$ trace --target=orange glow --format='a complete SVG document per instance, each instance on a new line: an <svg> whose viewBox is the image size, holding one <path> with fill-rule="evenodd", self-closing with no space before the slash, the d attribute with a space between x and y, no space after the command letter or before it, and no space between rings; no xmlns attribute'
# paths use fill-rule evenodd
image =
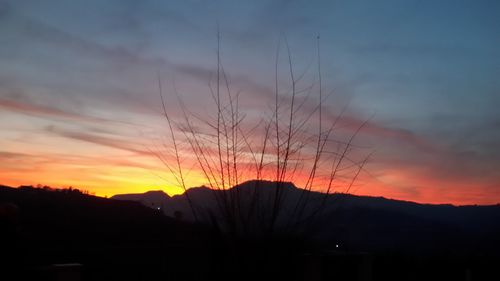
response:
<svg viewBox="0 0 500 281"><path fill-rule="evenodd" d="M181 194L183 190L174 179L158 161L149 157L128 156L129 160L107 160L96 158L81 159L77 162L61 162L61 159L54 158L50 161L36 163L31 159L33 163L28 167L4 161L0 164L0 182L5 185L16 186L30 184L39 184L57 187L67 187L71 186L85 190L100 196L110 196L121 193L138 193L150 190L163 190L170 195ZM375 177L362 173L349 192L359 195L379 196L423 203L450 203L459 205L468 204L495 204L500 201L498 196L486 196L490 185L486 184L482 186L466 182L446 182L431 178L419 177L415 172L392 168ZM187 174L186 185L190 187L197 187L207 183L201 172L192 170ZM304 185L307 179L306 175L298 173L294 178L295 184L300 187ZM326 184L327 180L319 178L312 189L321 191ZM331 192L345 192L348 184L344 183L339 186L337 182ZM263 179L274 179L274 171L268 171L264 174ZM242 176L241 181L253 179L249 176ZM133 165L139 161L142 165Z"/></svg>
<svg viewBox="0 0 500 281"><path fill-rule="evenodd" d="M102 132L86 132L70 125L46 126L44 132L27 139L23 138L23 133L17 131L16 125L39 127L47 121L32 117L17 118L16 113L12 113L12 122L3 123L14 126L1 132L4 137L0 141L0 184L13 186L42 184L57 187L72 187L86 190L99 196L109 196L122 193L137 193L152 190L163 190L170 195L181 194L183 189L164 165L149 148L157 148L151 141L143 141L128 132L129 127L116 128L115 123L75 116L60 111L0 102L0 106L10 106L17 110L25 111L29 110L47 115L90 123L100 122ZM335 181L332 192L348 192L360 195L378 196L424 203L479 204L496 204L500 202L500 194L494 191L500 184L500 177L478 178L461 177L460 173L443 178L436 176L430 176L420 164L414 164L412 158L406 159L407 163L397 164L388 162L381 164L374 158L374 165L367 165L351 189L347 190L349 184L349 177L343 181ZM209 184L188 147L180 149L182 165L185 169L186 187L195 187ZM299 187L304 187L308 174L307 169L312 163L301 163L305 168L296 172L294 176L285 178L286 181L292 181ZM240 182L255 178L255 171L252 163L240 163ZM321 172L313 184L312 190L324 191L329 179ZM404 135L397 137L408 140L425 153L431 149L426 142ZM275 180L275 169L270 164L263 172L262 179ZM387 131L382 131L371 126L367 133L387 135ZM170 163L175 160L170 156L163 160Z"/></svg>

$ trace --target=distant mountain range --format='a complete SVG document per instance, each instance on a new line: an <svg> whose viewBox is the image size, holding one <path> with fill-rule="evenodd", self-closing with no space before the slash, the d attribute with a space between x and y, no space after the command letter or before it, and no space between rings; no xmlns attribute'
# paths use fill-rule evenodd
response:
<svg viewBox="0 0 500 281"><path fill-rule="evenodd" d="M217 204L214 198L221 193L202 187L190 189L186 194L171 197L159 190L140 194L122 194L109 199L85 194L75 190L58 190L27 187L15 188L0 186L0 240L4 242L0 263L20 280L55 280L48 265L66 263L82 263L86 280L157 280L168 277L173 280L234 280L235 275L225 274L232 256L220 249L231 250L234 240L201 224L189 223L193 219L187 201L189 195L201 219L206 220L209 213L217 215ZM326 202L323 211L310 238L301 252L291 256L285 251L280 259L288 256L278 274L289 272L289 276L299 276L307 267L300 262L312 255L338 278L339 270L344 270L348 276L356 275L356 258L373 259L374 280L400 280L409 274L421 277L410 280L465 280L466 270L472 269L474 280L500 280L488 277L494 273L498 278L498 266L500 259L500 206L463 206L419 204L382 198L339 194L324 195L320 193L303 191L290 183L282 183L279 187L283 192L284 201L281 221L293 213L294 202L301 196L309 197L309 210L315 209L322 202ZM259 193L258 208L261 212L269 212L268 206L278 186L273 182L249 181L228 191L239 198L244 209L255 191ZM264 249L277 243L280 251L303 241L294 239L290 245L284 235L277 239L242 242L238 253L249 260L267 261ZM360 280L354 277L350 279L332 278L342 280ZM220 275L232 278L219 279ZM291 267L297 271L288 271Z"/></svg>
<svg viewBox="0 0 500 281"><path fill-rule="evenodd" d="M455 206L447 204L435 205L388 199L381 197L358 196L338 193L326 195L322 193L300 189L289 183L283 183L280 187L283 191L283 209L278 220L282 222L292 215L300 197L308 199L305 209L306 214L321 208L320 223L315 235L325 241L330 241L340 247L363 250L388 250L409 249L415 251L435 251L466 252L470 251L489 252L500 252L500 204L488 206ZM152 191L140 194L125 194L115 195L110 199L137 201L151 208L161 209L167 216L182 213L185 220L193 220L192 212L187 200L188 196L198 215L217 214L219 209L215 199L222 191L215 191L204 187L190 188L185 194L170 197L162 191ZM234 187L227 191L240 200L242 206L247 207L252 196L256 191L259 195L259 212L270 213L269 204L275 193L277 186L276 182L260 181L249 181Z"/></svg>
<svg viewBox="0 0 500 281"><path fill-rule="evenodd" d="M29 187L13 188L0 185L0 241L4 241L0 261L2 276L14 275L8 280L55 280L50 264L84 264L85 280L157 280L166 278L170 280L228 280L240 279L241 275L227 274L232 257L234 240L200 224L189 223L193 218L187 202L188 195L201 219L206 220L209 213L216 215L217 203L214 197L221 194L204 187L189 189L186 194L171 197L159 190L140 194L122 194L109 199L85 194L77 190L59 190ZM357 259L372 260L374 280L401 280L408 276L420 276L409 280L465 280L466 272L472 272L473 280L500 280L489 276L495 273L498 278L498 266L500 259L500 205L488 206L463 206L419 204L382 198L337 194L325 195L320 193L303 191L290 183L283 183L279 187L283 192L284 201L281 221L293 213L293 207L300 196L309 198L309 211L326 202L312 238L301 251L290 256L285 251L279 260L284 262L278 276L288 272L287 278L274 278L281 280L294 280L289 276L298 276L310 266L301 262L310 257L316 259L337 277L326 280L360 280L337 278L341 269L353 276L357 274ZM235 187L228 192L240 199L241 207L246 208L254 194L258 193L258 210L263 213L269 212L268 206L278 186L274 182L250 181ZM269 258L264 250L280 241L276 249L287 249L299 240L292 240L292 245L280 237L272 240L243 241L237 253L249 260L265 263ZM250 280L263 277L257 273Z"/></svg>
<svg viewBox="0 0 500 281"><path fill-rule="evenodd" d="M472 253L500 255L500 205L482 206L463 206L420 204L377 197L358 196L346 194L331 194L327 196L321 193L304 191L289 183L283 183L280 187L283 191L284 204L277 223L283 223L293 212L295 204L300 196L309 198L306 213L317 208L324 202L324 206L313 235L328 248L337 247L344 250L396 252L401 251L455 253ZM210 213L217 216L218 208L215 196L222 191L214 191L204 187L190 188L186 194L170 196L161 191L152 191L140 194L121 194L108 199L82 194L75 191L49 191L33 188L11 188L0 185L0 203L8 206L0 211L2 217L10 212L8 208L13 203L18 209L20 229L29 237L38 241L60 241L65 238L70 244L76 232L81 239L92 237L90 241L106 237L110 239L116 235L133 232L135 237L143 237L146 232L164 228L166 232L178 235L179 231L169 232L173 229L183 229L194 219L186 197L189 196L201 221L208 222ZM246 208L250 199L255 192L259 193L258 208L260 213L269 213L269 203L276 191L276 182L250 181L235 187L229 191L240 198L242 208ZM158 208L169 217L159 216Z"/></svg>

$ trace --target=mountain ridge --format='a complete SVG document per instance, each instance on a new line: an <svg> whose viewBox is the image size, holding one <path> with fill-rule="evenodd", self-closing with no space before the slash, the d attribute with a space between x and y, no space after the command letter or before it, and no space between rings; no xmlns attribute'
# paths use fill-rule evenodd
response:
<svg viewBox="0 0 500 281"><path fill-rule="evenodd" d="M402 203L406 203L411 204L422 206L435 206L458 207L485 207L500 206L500 202L496 204L487 204L483 205L477 204L468 204L460 205L449 203L429 203L393 198L382 196L360 195L349 193L337 192L333 192L328 195L346 196L358 198L371 199L378 199ZM122 193L116 194L110 197L112 199L124 200L125 197L130 196L138 196L146 194L152 192L161 192L171 198L176 198L185 196L186 192L190 193L200 191L220 191L216 189L211 189L205 186L189 187L184 193L172 195L172 197L162 190L152 190L141 193ZM274 184L277 183L273 181L261 180L251 180L241 183L236 186L226 189L226 191L230 191L234 188L240 187L249 183L259 182L264 183L270 183ZM295 189L301 191L305 189L296 186L290 182L282 182L286 186L291 185ZM325 193L318 191L306 191L320 195L324 195ZM265 185L261 187L266 187Z"/></svg>
<svg viewBox="0 0 500 281"><path fill-rule="evenodd" d="M362 196L343 193L334 193L327 195L323 193L312 191L305 191L291 184L287 185L294 188L286 189L285 197L288 202L283 203L285 211L283 216L287 215L286 209L293 209L293 205L302 192L309 198L310 210L316 208L322 199L326 201L323 212L328 215L338 213L357 221L360 217L368 224L372 223L368 218L383 221L389 217L400 218L404 217L410 220L426 222L442 226L449 225L465 231L483 233L491 231L500 231L500 204L494 205L469 205L457 206L450 204L425 204L409 201L390 199L383 197ZM196 207L196 211L202 213L208 211L214 212L217 208L213 198L219 191L209 189L205 187L187 189L187 194ZM162 201L163 211L166 216L174 216L174 212L184 212L186 220L192 219L190 207L186 199L186 193L180 195L176 195L167 200ZM269 187L276 184L275 182L263 181L249 181L234 187L240 190L240 197L245 186L249 190L257 185L261 187ZM270 199L274 193L269 191L266 195ZM242 200L249 200L245 193ZM258 190L272 190L267 188Z"/></svg>
<svg viewBox="0 0 500 281"><path fill-rule="evenodd" d="M340 248L355 251L391 252L407 251L417 253L425 252L440 253L473 253L495 255L500 254L500 206L465 206L459 207L448 205L424 205L375 197L362 197L344 194L332 194L327 202L326 215L318 220L314 235L328 247L338 244ZM47 191L35 188L20 189L12 188L0 188L0 201L16 203L22 214L30 213L32 224L44 231L49 229L41 226L39 221L46 221L54 225L50 220L53 215L62 220L53 231L67 229L66 224L72 229L86 232L92 230L81 226L94 220L93 225L107 224L111 221L117 221L107 228L109 233L128 228L131 217L136 225L140 225L143 217L149 221L164 221L158 217L161 213L149 204L147 209L143 203L103 198L79 193L74 190ZM165 222L171 223L180 222L189 225L192 220L185 196L179 195L170 197L163 196L164 201L160 207L165 215L169 216ZM207 214L214 210L213 191L204 187L190 190L191 199L195 201L196 209L200 215ZM291 193L288 198L293 199L301 193L301 189L288 189ZM314 193L309 195L313 203L318 201L318 193ZM164 192L153 192L148 194L160 194ZM51 202L57 202L56 208ZM112 228L120 225L118 230ZM181 216L174 213L180 212Z"/></svg>

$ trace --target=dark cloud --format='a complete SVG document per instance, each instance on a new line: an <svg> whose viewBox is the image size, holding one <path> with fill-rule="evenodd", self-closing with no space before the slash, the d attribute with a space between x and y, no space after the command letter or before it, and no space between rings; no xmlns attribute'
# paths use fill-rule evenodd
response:
<svg viewBox="0 0 500 281"><path fill-rule="evenodd" d="M386 140L395 139L400 141L404 143L410 144L415 147L422 152L431 153L435 151L436 149L435 145L429 140L422 137L407 129L397 128L392 128L385 126L379 125L370 121L363 129L361 133L368 133L378 137Z"/></svg>
<svg viewBox="0 0 500 281"><path fill-rule="evenodd" d="M109 147L126 151L136 154L154 156L154 154L150 151L138 144L133 142L122 139L100 136L102 135L88 133L84 132L80 132L72 131L53 126L48 126L44 129L49 133L61 136L67 138L86 142L90 143Z"/></svg>
<svg viewBox="0 0 500 281"><path fill-rule="evenodd" d="M31 155L27 154L14 152L4 151L0 151L0 160L17 160L19 159L31 157Z"/></svg>
<svg viewBox="0 0 500 281"><path fill-rule="evenodd" d="M93 41L85 39L39 21L31 19L27 19L21 22L18 31L21 32L33 40L37 40L54 45L56 47L69 49L79 56L87 55L97 59L102 59L115 62L115 63L132 65L135 64L145 64L158 67L166 64L165 60L161 58L142 58L139 54L124 47L108 47Z"/></svg>

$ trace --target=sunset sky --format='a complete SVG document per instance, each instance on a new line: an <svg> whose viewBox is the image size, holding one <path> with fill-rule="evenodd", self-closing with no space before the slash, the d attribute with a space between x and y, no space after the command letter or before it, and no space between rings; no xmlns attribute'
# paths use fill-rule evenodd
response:
<svg viewBox="0 0 500 281"><path fill-rule="evenodd" d="M210 113L209 104L213 104L208 86L216 71L217 25L220 29L222 62L235 92L241 91L241 107L252 117L260 114L274 98L276 47L287 39L297 75L305 72L302 86L317 80L316 37L320 35L322 86L325 92L334 92L323 107L333 116L344 109L343 132L348 134L368 120L355 141L355 145L373 153L352 192L356 194L378 196L429 203L478 204L500 204L500 1L494 1L192 1L10 1L0 0L0 184L13 186L32 184L82 188L101 196L161 189L170 194L181 193L163 165L151 152L168 134L158 93L158 75L162 82L169 112L175 118L181 116L176 91L190 110L203 116ZM287 58L283 55L280 60L279 85L287 85ZM188 174L188 186L198 186L205 183L198 170Z"/></svg>

